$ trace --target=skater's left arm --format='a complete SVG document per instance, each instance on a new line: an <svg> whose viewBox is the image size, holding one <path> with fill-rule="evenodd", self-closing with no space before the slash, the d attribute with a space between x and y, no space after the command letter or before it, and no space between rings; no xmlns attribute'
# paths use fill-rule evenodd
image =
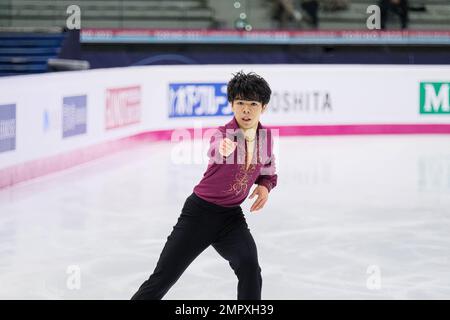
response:
<svg viewBox="0 0 450 320"><path fill-rule="evenodd" d="M254 190L249 198L250 200L256 195L258 196L256 200L251 207L250 212L259 210L263 208L268 199L269 193L277 184L277 177L275 163L275 157L273 153L268 163L265 164L261 170L261 173L254 183L258 185Z"/></svg>

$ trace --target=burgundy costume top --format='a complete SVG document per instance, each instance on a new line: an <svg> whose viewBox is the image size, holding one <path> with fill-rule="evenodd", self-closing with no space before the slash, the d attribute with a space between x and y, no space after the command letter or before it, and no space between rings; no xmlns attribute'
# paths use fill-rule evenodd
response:
<svg viewBox="0 0 450 320"><path fill-rule="evenodd" d="M262 126L259 121L256 134L255 146L252 159L248 168L246 170L246 157L247 147L245 142L244 133L240 128L234 116L233 119L224 126L220 126L214 133L210 140L210 145L208 153L209 163L201 181L195 186L193 191L198 197L215 204L226 207L231 207L238 206L245 200L249 193L251 187L254 183L265 186L269 191L275 187L277 183L277 174L275 174L275 158L273 154L273 140L271 131ZM226 137L233 141L238 143L234 151L226 157L221 155L219 152L220 141Z"/></svg>

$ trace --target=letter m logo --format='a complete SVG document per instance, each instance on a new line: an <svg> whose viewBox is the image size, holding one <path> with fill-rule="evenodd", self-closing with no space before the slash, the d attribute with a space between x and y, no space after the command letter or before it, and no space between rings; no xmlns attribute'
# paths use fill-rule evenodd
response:
<svg viewBox="0 0 450 320"><path fill-rule="evenodd" d="M450 114L450 82L420 82L420 114Z"/></svg>

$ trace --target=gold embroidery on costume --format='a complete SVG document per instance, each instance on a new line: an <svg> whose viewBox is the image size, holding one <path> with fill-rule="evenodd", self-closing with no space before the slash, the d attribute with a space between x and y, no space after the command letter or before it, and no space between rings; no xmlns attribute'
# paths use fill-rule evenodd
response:
<svg viewBox="0 0 450 320"><path fill-rule="evenodd" d="M228 193L230 192L234 192L236 196L243 192L246 192L249 186L249 177L251 177L256 167L256 165L251 163L249 167L246 171L245 166L245 164L241 164L240 166L239 164L239 171L235 174L234 181L235 182L231 183L229 188L230 189L223 191Z"/></svg>

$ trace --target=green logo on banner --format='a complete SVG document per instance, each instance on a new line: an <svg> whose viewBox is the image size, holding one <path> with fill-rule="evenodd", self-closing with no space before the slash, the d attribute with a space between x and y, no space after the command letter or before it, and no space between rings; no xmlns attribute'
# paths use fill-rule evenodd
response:
<svg viewBox="0 0 450 320"><path fill-rule="evenodd" d="M450 82L420 82L420 114L450 114Z"/></svg>

